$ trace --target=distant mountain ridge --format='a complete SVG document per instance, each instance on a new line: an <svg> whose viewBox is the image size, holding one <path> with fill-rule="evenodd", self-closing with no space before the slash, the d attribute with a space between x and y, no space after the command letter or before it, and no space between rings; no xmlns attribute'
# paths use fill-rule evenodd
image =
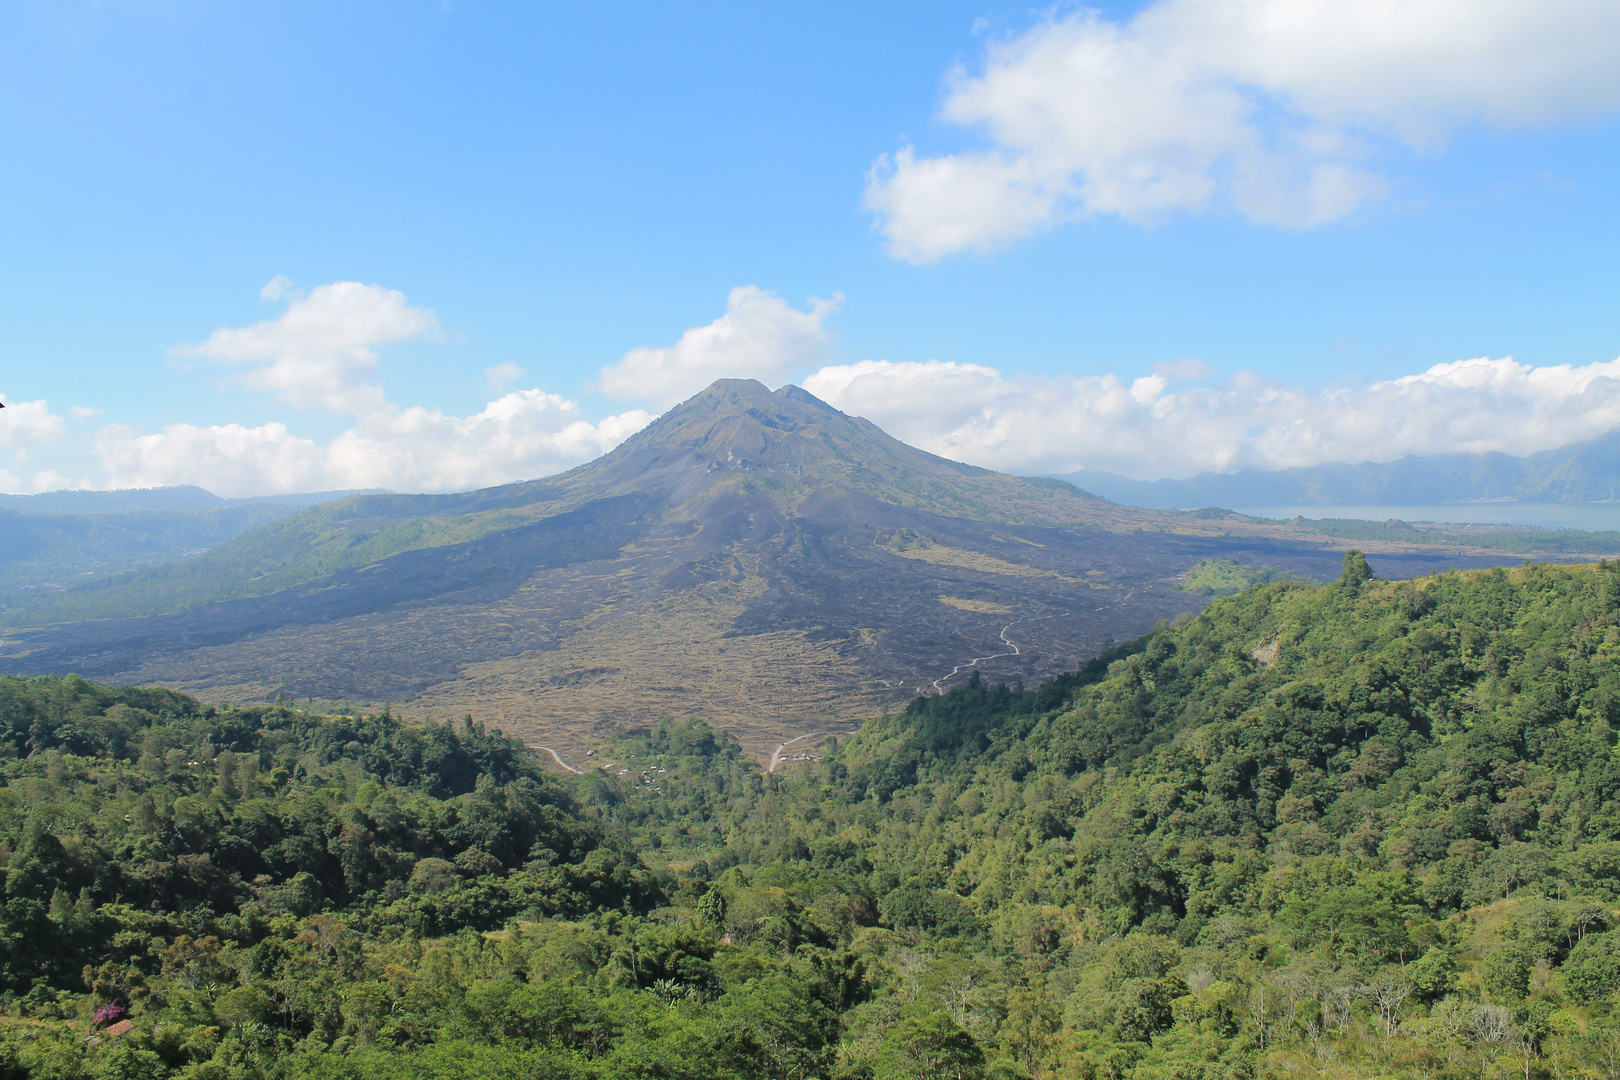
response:
<svg viewBox="0 0 1620 1080"><path fill-rule="evenodd" d="M361 489L234 498L220 496L194 484L159 487L103 490L69 489L26 495L0 493L0 509L32 516L56 516L90 514L114 514L186 510L200 510L272 504L302 508L355 495L383 493L381 489Z"/></svg>
<svg viewBox="0 0 1620 1080"><path fill-rule="evenodd" d="M1184 479L1138 480L1105 471L1085 469L1060 477L1117 503L1146 507L1185 509L1209 506L1244 507L1307 505L1373 505L1410 506L1499 501L1572 504L1620 501L1620 433L1620 428L1598 438L1521 457L1498 453L1409 456L1390 462L1336 463L1274 471L1250 469L1227 474L1207 473Z"/></svg>
<svg viewBox="0 0 1620 1080"><path fill-rule="evenodd" d="M0 507L0 618L20 602L25 604L95 579L168 564L195 555L269 523L300 512L298 507L272 502L191 509L134 510L104 513L26 514Z"/></svg>
<svg viewBox="0 0 1620 1080"><path fill-rule="evenodd" d="M31 495L0 495L0 619L18 604L32 603L72 586L118 574L165 565L201 553L248 532L316 505L359 492L327 492L227 499L197 486L187 486L114 490L64 490Z"/></svg>

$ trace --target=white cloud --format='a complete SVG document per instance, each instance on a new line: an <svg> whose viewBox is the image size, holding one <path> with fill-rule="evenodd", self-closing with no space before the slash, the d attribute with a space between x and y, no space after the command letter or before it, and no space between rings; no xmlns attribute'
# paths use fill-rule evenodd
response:
<svg viewBox="0 0 1620 1080"><path fill-rule="evenodd" d="M67 475L52 469L47 469L35 473L31 480L31 486L34 493L70 489L83 489L90 486L82 481L75 482Z"/></svg>
<svg viewBox="0 0 1620 1080"><path fill-rule="evenodd" d="M293 286L295 282L283 275L276 275L261 288L259 294L262 299L273 301L279 301Z"/></svg>
<svg viewBox="0 0 1620 1080"><path fill-rule="evenodd" d="M534 388L504 393L473 416L460 417L420 406L402 407L387 401L377 376L377 346L424 336L438 329L432 312L410 306L402 293L351 281L319 286L291 302L279 318L242 328L220 328L201 344L176 348L175 353L255 366L240 381L293 403L355 414L354 425L324 443L296 434L279 421L258 426L171 424L159 433L144 433L119 424L102 428L94 442L111 488L193 484L230 496L359 488L384 488L403 491L452 491L494 485L551 474L601 455L650 421L650 414L636 409L592 423L572 401ZM509 362L485 372L496 393L525 372ZM264 296L281 296L290 283L277 279L265 287Z"/></svg>
<svg viewBox="0 0 1620 1080"><path fill-rule="evenodd" d="M126 425L110 425L98 433L94 444L108 475L109 489L195 484L222 495L245 495L326 490L352 485L330 483L321 448L314 441L292 435L284 424L271 423L251 428L235 424L201 427L181 423L168 425L161 434L142 434Z"/></svg>
<svg viewBox="0 0 1620 1080"><path fill-rule="evenodd" d="M805 380L804 387L842 410L867 417L898 438L952 459L1019 473L1067 472L1082 468L1105 469L1144 479L1250 467L1272 469L1339 461L1392 460L1407 454L1495 451L1521 455L1595 437L1620 426L1620 362L1536 367L1511 360L1482 358L1438 365L1425 372L1369 385L1311 390L1241 372L1222 385L1169 392L1170 382L1161 374L1125 382L1115 376L1004 377L993 368L965 364L870 361L824 368Z"/></svg>
<svg viewBox="0 0 1620 1080"><path fill-rule="evenodd" d="M177 346L170 351L175 355L203 357L225 363L255 366L237 377L247 387L274 393L281 400L300 407L317 407L333 412L368 413L384 407L383 391L374 378L378 360L376 346L423 337L439 327L432 311L411 307L402 292L356 282L338 282L315 287L307 296L293 300L279 318L240 328L220 328L199 344Z"/></svg>
<svg viewBox="0 0 1620 1080"><path fill-rule="evenodd" d="M87 489L96 486L88 477L75 479L52 468L45 468L25 477L6 469L0 469L0 492L8 494L27 494L66 489ZM28 463L30 455L18 449L13 455L13 464L24 465Z"/></svg>
<svg viewBox="0 0 1620 1080"><path fill-rule="evenodd" d="M0 446L19 448L50 442L62 436L66 429L65 419L51 412L45 399L21 402L5 402L5 409L0 409Z"/></svg>
<svg viewBox="0 0 1620 1080"><path fill-rule="evenodd" d="M102 409L78 405L70 407L69 413L73 420L82 422L93 420L102 415Z"/></svg>
<svg viewBox="0 0 1620 1080"><path fill-rule="evenodd" d="M633 348L616 363L602 368L597 383L606 394L621 400L646 401L663 408L674 404L699 391L719 377L755 378L775 385L796 372L828 360L837 336L822 324L843 299L810 299L808 310L798 311L774 294L750 285L731 290L726 314L707 325L686 330L675 345L661 348Z"/></svg>
<svg viewBox="0 0 1620 1080"><path fill-rule="evenodd" d="M292 403L355 413L355 425L325 443L294 434L285 424L200 426L176 423L155 434L112 425L99 434L95 445L113 487L192 483L226 495L374 487L408 491L458 490L547 475L601 455L652 420L649 413L638 408L592 423L572 401L533 388L504 393L472 417L449 416L439 410L390 404L377 377L377 346L429 334L438 326L431 312L411 307L400 292L341 281L292 300L281 318L242 328L220 328L201 344L178 347L176 353L253 366L240 380ZM754 377L774 382L827 361L837 337L822 324L840 300L812 300L802 311L770 293L751 286L731 290L726 314L707 326L688 329L673 347L635 349L601 371L600 386L615 397L666 406L685 398L720 376ZM496 394L525 373L519 365L504 362L483 372Z"/></svg>
<svg viewBox="0 0 1620 1080"><path fill-rule="evenodd" d="M504 362L485 369L483 374L492 392L499 393L518 380L524 377L527 373L526 369L512 362Z"/></svg>
<svg viewBox="0 0 1620 1080"><path fill-rule="evenodd" d="M1590 0L1536 4L1509 0L1158 0L1126 22L1113 22L1090 10L1050 15L1026 32L990 45L981 72L951 71L939 117L952 124L981 129L991 142L984 150L929 157L908 147L880 158L869 176L865 199L896 257L924 263L961 250L984 250L1069 219L1107 213L1145 224L1175 213L1228 207L1255 221L1303 227L1341 218L1393 186L1378 164L1405 151L1436 152L1451 133L1468 124L1521 128L1606 114L1620 107L1620 5Z"/></svg>
<svg viewBox="0 0 1620 1080"><path fill-rule="evenodd" d="M196 426L176 423L153 435L114 425L100 432L95 444L113 488L192 483L226 496L376 487L404 491L452 491L488 486L550 474L604 454L652 419L639 409L590 423L571 400L530 388L506 394L472 416L455 418L435 409L383 407L324 445L291 433L284 424Z"/></svg>

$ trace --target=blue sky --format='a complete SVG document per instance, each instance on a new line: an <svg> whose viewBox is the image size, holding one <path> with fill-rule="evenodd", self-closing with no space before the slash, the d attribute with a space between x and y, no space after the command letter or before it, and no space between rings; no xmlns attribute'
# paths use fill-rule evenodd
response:
<svg viewBox="0 0 1620 1080"><path fill-rule="evenodd" d="M799 380L932 450L1023 472L1098 466L1146 475L1462 448L1540 449L1620 422L1616 259L1620 97L1601 41L1575 62L1547 60L1599 34L1573 14L1539 41L1510 10L1488 58L1528 72L1506 97L1458 72L1477 61L1385 14L1364 49L1327 26L1288 45L1349 57L1340 81L1253 61L1251 44L1203 29L1195 2L1049 12L979 3L777 4L15 4L0 10L0 389L0 488L195 482L242 494L315 485L443 489L543 473L592 455L715 373ZM392 335L330 346L277 336L227 356L210 334L278 319L338 281L378 287L346 299L430 313ZM1208 54L1213 90L1185 91L1181 69L1102 70L1092 82L1052 82L1040 54L1087 57L1123 36L1169 57ZM301 394L287 348L358 357L334 377L382 387L376 400ZM920 162L1003 169L985 206L968 182L913 196L902 147ZM1162 137L1124 153L1089 118L1126 115L1156 94ZM633 373L672 372L666 392L605 394L598 374L643 348ZM1346 188L1257 192L1251 175L1316 176L1323 167L1351 177ZM451 474L404 460L402 445L443 436L462 464ZM1207 109L1232 88L1256 109L1210 145ZM720 350L700 333L749 285L733 320L756 328ZM1142 158L1183 175L1173 196L1129 187ZM1085 123L1021 138L1032 117L1079 102ZM452 424L519 390L537 390L479 429ZM1375 387L1474 357L1498 362L1389 390ZM1199 445L1160 449L1162 424L1199 432ZM1396 41L1397 76L1357 84ZM1307 437L1285 435L1326 409L1344 416ZM392 472L352 464L398 451ZM940 223L982 220L962 237ZM1433 3L1440 24L1465 9Z"/></svg>

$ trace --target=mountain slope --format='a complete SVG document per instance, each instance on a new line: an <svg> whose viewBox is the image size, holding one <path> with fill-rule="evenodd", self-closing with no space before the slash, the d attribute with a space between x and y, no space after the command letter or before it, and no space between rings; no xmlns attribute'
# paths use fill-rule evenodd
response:
<svg viewBox="0 0 1620 1080"><path fill-rule="evenodd" d="M1250 523L1161 514L1113 505L1058 481L1023 479L965 466L914 449L792 387L773 393L754 381L720 381L600 459L553 478L452 496L361 496L316 507L178 564L64 593L0 643L0 670L22 673L74 671L99 680L176 685L218 701L291 698L399 704L418 714L477 714L551 747L578 750L607 732L673 715L703 714L733 730L761 757L789 736L834 728L977 671L1032 683L1204 601L1177 588L1179 574L1206 557L1267 564L1304 577L1332 576L1337 542ZM1381 563L1394 575L1481 560L1413 549Z"/></svg>
<svg viewBox="0 0 1620 1080"><path fill-rule="evenodd" d="M1145 507L1188 508L1203 506L1358 505L1431 505L1475 501L1519 501L1541 503L1615 502L1620 499L1620 434L1619 430L1596 439L1520 457L1499 453L1408 456L1392 462L1334 463L1276 471L1244 470L1228 474L1205 473L1191 478L1143 481L1101 471L1080 471L1062 477L1115 500Z"/></svg>
<svg viewBox="0 0 1620 1080"><path fill-rule="evenodd" d="M1334 584L1273 583L1218 602L1179 626L1164 627L1063 679L1026 694L980 682L923 700L819 751L822 759L770 786L756 784L676 724L606 748L633 773L656 766L657 790L643 783L609 811L640 844L678 866L731 867L718 881L734 908L755 902L749 891L769 884L829 924L855 922L854 939L912 976L902 993L850 1016L849 1054L869 1053L912 1001L955 1018L987 1051L1019 1056L1019 1075L1161 1077L1558 1075L1597 1068L1620 995L1620 757L1620 570L1615 564L1447 574L1403 582L1368 581L1366 564L1353 555Z"/></svg>
<svg viewBox="0 0 1620 1080"><path fill-rule="evenodd" d="M144 510L112 513L28 514L0 507L0 615L46 602L64 589L90 578L126 573L137 568L162 565L209 548L297 512L296 507L266 502L204 509Z"/></svg>

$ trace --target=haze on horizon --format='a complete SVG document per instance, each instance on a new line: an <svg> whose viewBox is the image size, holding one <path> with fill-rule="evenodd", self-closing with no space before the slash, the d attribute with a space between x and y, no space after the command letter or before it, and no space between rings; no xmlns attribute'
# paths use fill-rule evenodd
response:
<svg viewBox="0 0 1620 1080"><path fill-rule="evenodd" d="M725 3L677 12L649 4L603 13L418 5L257 9L16 7L0 14L7 165L0 177L0 222L9 241L0 336L0 492L195 484L227 496L360 488L446 492L547 475L598 456L718 377L793 383L915 445L956 460L1019 473L1101 469L1141 478L1487 449L1527 455L1620 427L1620 331L1613 318L1620 9L1602 5L1159 0L1042 12L956 4L762 11Z"/></svg>

